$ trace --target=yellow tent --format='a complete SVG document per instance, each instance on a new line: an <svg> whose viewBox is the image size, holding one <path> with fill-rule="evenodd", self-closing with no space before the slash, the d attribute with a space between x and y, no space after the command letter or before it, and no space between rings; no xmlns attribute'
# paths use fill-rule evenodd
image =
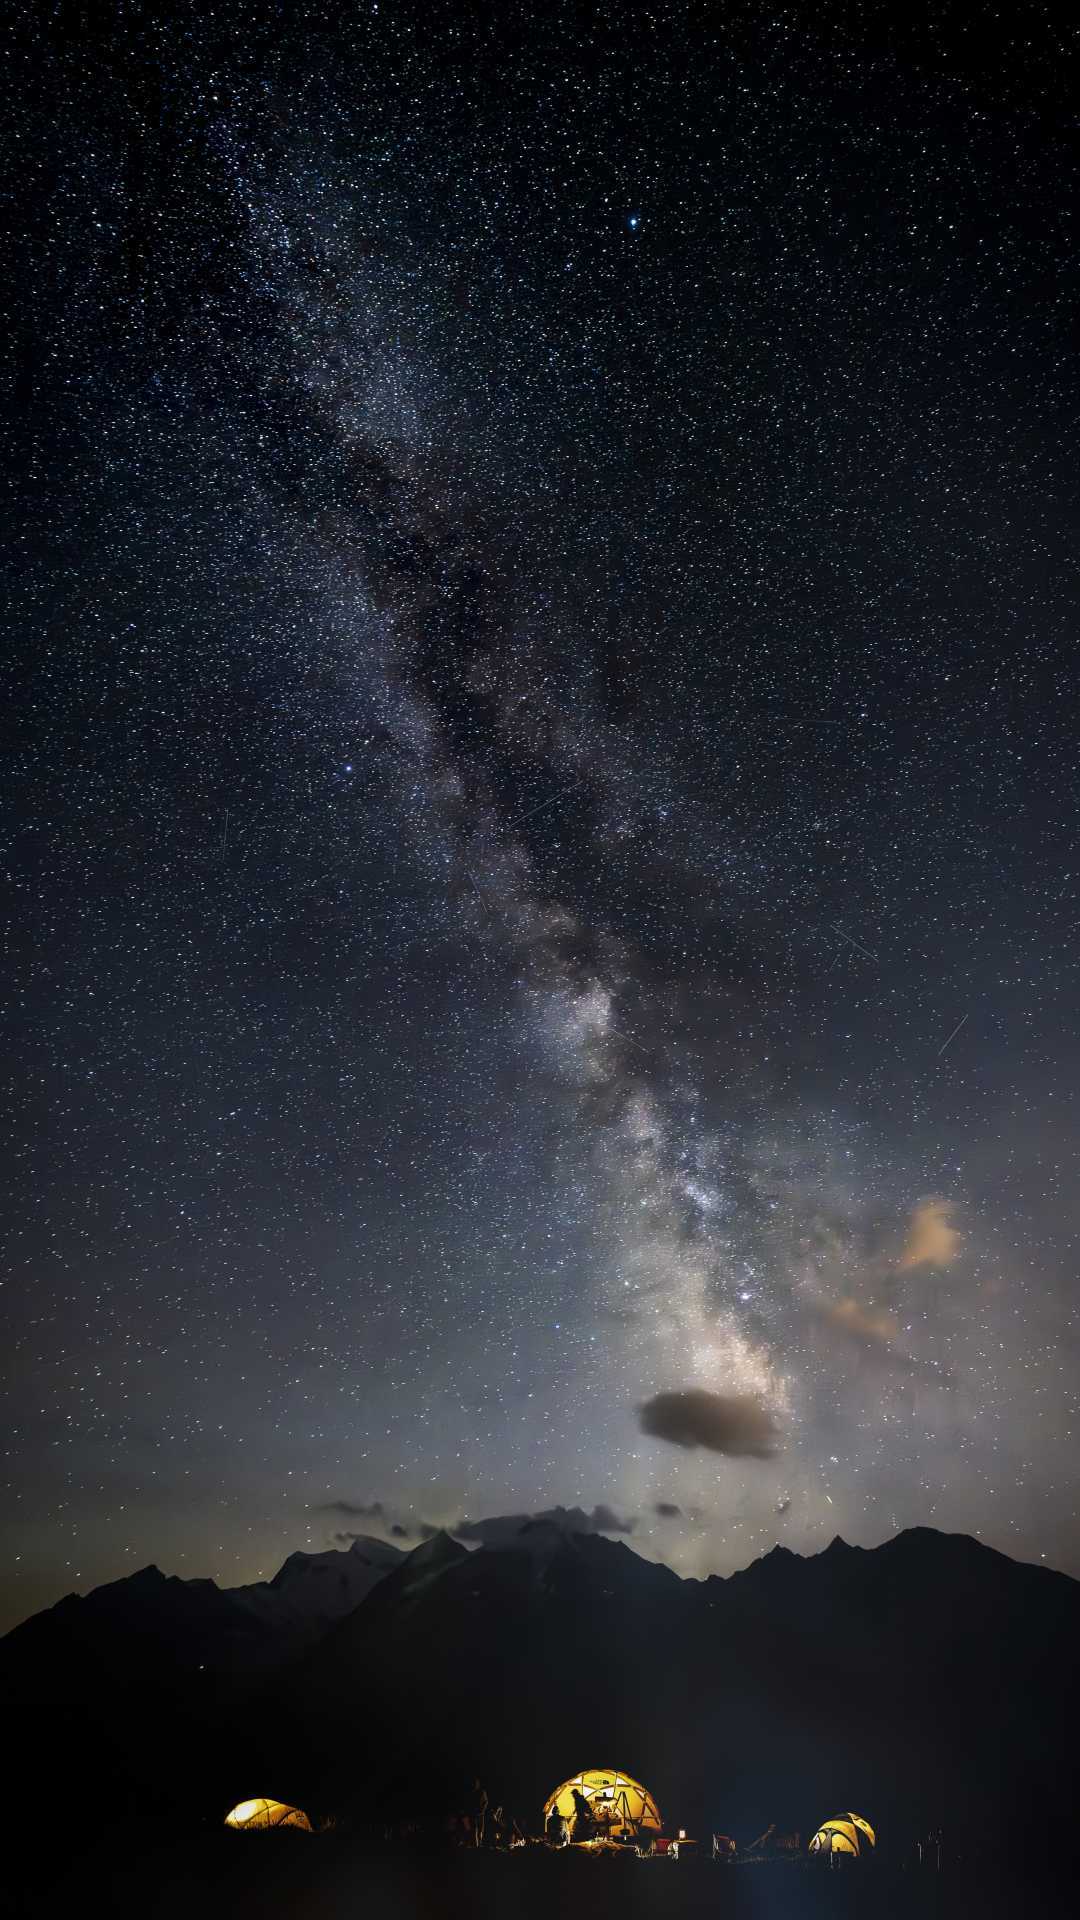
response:
<svg viewBox="0 0 1080 1920"><path fill-rule="evenodd" d="M581 1801L585 1802L594 1830L593 1837L634 1838L640 1831L659 1832L663 1826L658 1806L645 1788L620 1770L591 1769L583 1771L566 1781L551 1794L544 1807L545 1828L555 1812L573 1822L581 1810Z"/></svg>
<svg viewBox="0 0 1080 1920"><path fill-rule="evenodd" d="M813 1836L809 1844L809 1850L811 1854L831 1853L858 1857L864 1846L871 1851L876 1843L876 1837L873 1829L863 1817L849 1812L845 1815L826 1820Z"/></svg>
<svg viewBox="0 0 1080 1920"><path fill-rule="evenodd" d="M248 1800L237 1804L227 1816L225 1824L233 1828L249 1831L283 1827L288 1827L312 1832L310 1822L306 1814L300 1810L275 1800L261 1798Z"/></svg>

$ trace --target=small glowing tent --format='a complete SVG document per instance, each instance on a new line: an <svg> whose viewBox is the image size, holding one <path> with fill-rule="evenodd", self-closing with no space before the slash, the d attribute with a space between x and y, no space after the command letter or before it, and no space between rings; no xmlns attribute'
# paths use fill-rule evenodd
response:
<svg viewBox="0 0 1080 1920"><path fill-rule="evenodd" d="M581 1802L585 1802L594 1830L592 1836L623 1840L635 1838L642 1831L658 1833L663 1825L658 1806L645 1788L624 1773L617 1770L590 1769L570 1778L551 1794L544 1807L544 1828L556 1812L572 1822L581 1810Z"/></svg>
<svg viewBox="0 0 1080 1920"><path fill-rule="evenodd" d="M877 1842L873 1828L863 1817L850 1813L825 1821L813 1836L809 1844L809 1851L813 1854L838 1854L858 1857L863 1849L872 1850Z"/></svg>
<svg viewBox="0 0 1080 1920"><path fill-rule="evenodd" d="M237 1804L226 1817L225 1824L233 1828L249 1831L283 1827L289 1827L308 1832L312 1831L309 1819L303 1811L275 1800L260 1798L247 1800Z"/></svg>

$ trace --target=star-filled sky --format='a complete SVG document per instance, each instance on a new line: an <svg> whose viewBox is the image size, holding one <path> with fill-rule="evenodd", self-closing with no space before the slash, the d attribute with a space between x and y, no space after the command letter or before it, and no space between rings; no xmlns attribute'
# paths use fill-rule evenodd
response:
<svg viewBox="0 0 1080 1920"><path fill-rule="evenodd" d="M148 1562L233 1583L271 1573L289 1550L565 1507L684 1572L731 1571L778 1541L803 1551L929 1523L1080 1573L1078 1502L1078 483L1076 34L1040 7L460 5L374 0L358 6L29 8L14 35L15 104L6 129L17 332L9 382L5 808L4 1287L9 1384L3 1479L4 1621Z"/></svg>

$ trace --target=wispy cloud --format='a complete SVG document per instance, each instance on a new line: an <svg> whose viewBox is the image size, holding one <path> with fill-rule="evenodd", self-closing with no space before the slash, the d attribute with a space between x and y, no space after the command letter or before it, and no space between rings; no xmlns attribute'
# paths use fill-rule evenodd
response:
<svg viewBox="0 0 1080 1920"><path fill-rule="evenodd" d="M942 1199L930 1199L915 1208L910 1221L907 1239L898 1264L901 1271L924 1265L945 1269L957 1258L962 1242L962 1234L948 1221L952 1203Z"/></svg>
<svg viewBox="0 0 1080 1920"><path fill-rule="evenodd" d="M538 1522L553 1523L568 1532L583 1534L608 1534L631 1535L636 1524L635 1516L620 1516L608 1505L599 1503L589 1512L576 1508L557 1507L532 1514L524 1513L472 1521L468 1520L447 1527L447 1531L464 1541L503 1545L512 1542L526 1526Z"/></svg>
<svg viewBox="0 0 1080 1920"><path fill-rule="evenodd" d="M826 1320L833 1326L860 1338L883 1345L891 1345L899 1331L898 1322L892 1313L871 1304L865 1304L850 1295L829 1304L823 1309Z"/></svg>
<svg viewBox="0 0 1080 1920"><path fill-rule="evenodd" d="M345 1500L337 1500L313 1505L311 1512L333 1515L349 1519L366 1519L386 1524L388 1520L387 1510L381 1501L373 1501L369 1503L358 1503Z"/></svg>

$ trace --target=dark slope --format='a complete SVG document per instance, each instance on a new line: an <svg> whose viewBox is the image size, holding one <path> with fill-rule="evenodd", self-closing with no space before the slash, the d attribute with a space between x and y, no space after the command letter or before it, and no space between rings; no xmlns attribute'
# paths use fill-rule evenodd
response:
<svg viewBox="0 0 1080 1920"><path fill-rule="evenodd" d="M225 1590L230 1599L270 1628L280 1645L297 1648L320 1638L333 1624L355 1610L377 1584L405 1560L404 1551L378 1539L360 1536L353 1540L348 1549L311 1553L299 1551L289 1556L272 1580Z"/></svg>
<svg viewBox="0 0 1080 1920"><path fill-rule="evenodd" d="M565 1755L599 1747L631 1770L630 1746L647 1772L640 1725L652 1649L674 1632L686 1589L670 1570L647 1563L624 1546L539 1523L525 1528L516 1545L467 1553L444 1536L427 1544L328 1637L292 1677L290 1705L312 1744L332 1758L332 1774L350 1770L354 1728L379 1728L383 1773L407 1773L419 1754L449 1782L477 1771L506 1781L505 1792L528 1807L540 1782L583 1763Z"/></svg>
<svg viewBox="0 0 1080 1920"><path fill-rule="evenodd" d="M258 1691L283 1664L319 1639L334 1620L351 1611L404 1556L383 1542L357 1541L348 1552L290 1556L272 1582L223 1591L212 1581L168 1578L153 1565L81 1597L72 1595L24 1622L0 1641L0 1700L10 1752L17 1753L27 1823L51 1818L52 1797L41 1792L57 1765L93 1782L95 1791L66 1816L73 1825L133 1809L168 1814L185 1802L194 1813L243 1796L232 1788L250 1764L258 1774ZM288 1798L287 1782L281 1778L277 1795Z"/></svg>
<svg viewBox="0 0 1080 1920"><path fill-rule="evenodd" d="M329 1626L355 1609L378 1582L406 1558L399 1550L380 1541L359 1539L347 1551L291 1555L271 1581L222 1590L212 1580L183 1580L150 1566L82 1596L71 1595L19 1625L0 1642L0 1697L62 1702L97 1697L105 1685L119 1695L149 1687L187 1686L197 1674L211 1675L219 1685L277 1664L323 1636Z"/></svg>
<svg viewBox="0 0 1080 1920"><path fill-rule="evenodd" d="M0 1644L0 1685L4 1696L53 1703L97 1697L105 1686L118 1698L144 1689L183 1685L201 1671L236 1673L248 1670L269 1656L274 1641L271 1626L237 1605L210 1580L180 1580L151 1565L122 1580L102 1586L83 1598L72 1594L15 1628Z"/></svg>
<svg viewBox="0 0 1080 1920"><path fill-rule="evenodd" d="M975 1828L1001 1818L1018 1792L1065 1811L1064 1761L1077 1711L1080 1586L1061 1575L1015 1563L969 1539L919 1529L868 1552L838 1542L808 1560L778 1550L731 1580L685 1582L607 1540L527 1528L514 1548L465 1553L451 1542L432 1543L386 1581L294 1671L277 1697L288 1702L290 1737L313 1761L313 1789L334 1799L359 1780L368 1800L425 1765L450 1783L479 1770L501 1798L533 1808L553 1782L582 1764L617 1764L645 1778L661 1799L697 1826L779 1823L804 1828L836 1806L871 1805L887 1825L924 1826L944 1819Z"/></svg>
<svg viewBox="0 0 1080 1920"><path fill-rule="evenodd" d="M534 1820L547 1790L582 1765L618 1765L646 1780L672 1821L750 1836L771 1821L805 1832L829 1813L853 1805L877 1820L884 1844L940 1823L984 1846L1010 1830L1016 1804L1039 1804L1041 1820L1070 1819L1071 1742L1079 1711L1080 1586L1062 1575L1013 1562L969 1539L918 1528L870 1552L836 1542L808 1560L778 1549L730 1580L685 1581L607 1539L534 1522L505 1543L471 1552L440 1534L383 1574L358 1607L242 1696L226 1687L227 1664L171 1690L153 1671L171 1633L191 1653L212 1643L215 1660L253 1661L232 1615L237 1603L207 1583L168 1582L154 1570L37 1618L2 1644L0 1665L17 1660L31 1676L61 1646L69 1673L80 1649L87 1654L79 1714L60 1743L66 1759L111 1771L133 1804L145 1804L151 1778L158 1805L186 1803L185 1818L220 1819L231 1800L268 1791L310 1807L371 1815L403 1806L428 1812L457 1805L477 1772L496 1796Z"/></svg>

